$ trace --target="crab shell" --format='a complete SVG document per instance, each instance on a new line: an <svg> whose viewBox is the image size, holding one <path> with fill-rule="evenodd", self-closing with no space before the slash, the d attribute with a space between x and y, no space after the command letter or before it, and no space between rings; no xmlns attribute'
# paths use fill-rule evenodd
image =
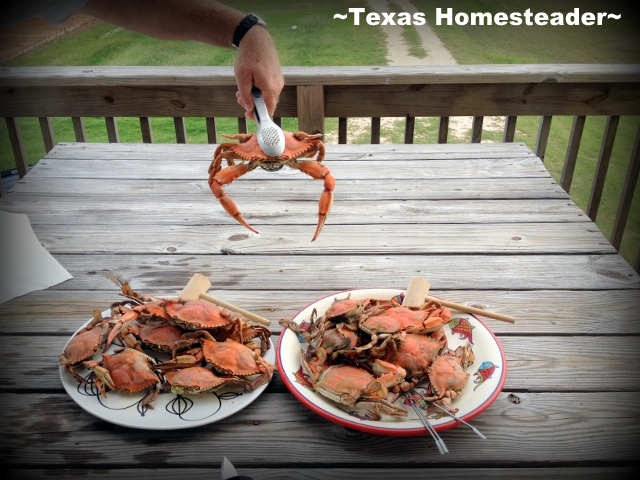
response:
<svg viewBox="0 0 640 480"><path fill-rule="evenodd" d="M361 322L360 328L369 334L374 333L395 333L399 331L426 333L433 331L448 323L451 317L451 312L449 308L445 307L441 307L415 311L407 307L399 306L390 308L377 315L371 316Z"/></svg>
<svg viewBox="0 0 640 480"><path fill-rule="evenodd" d="M203 338L201 341L203 354L206 361L213 366L216 371L229 375L244 376L249 376L257 374L267 374L264 383L270 381L275 367L262 359L256 352L244 345L231 340L227 340L223 342L217 342Z"/></svg>
<svg viewBox="0 0 640 480"><path fill-rule="evenodd" d="M314 389L319 393L335 402L347 405L354 405L362 396L366 392L371 396L379 396L380 398L387 393L379 382L375 381L375 377L366 371L360 368L348 365L335 365L324 370L314 385Z"/></svg>
<svg viewBox="0 0 640 480"><path fill-rule="evenodd" d="M214 391L226 385L233 384L243 385L246 389L250 383L245 379L241 379L237 377L222 377L218 376L208 368L197 366L175 370L170 370L165 372L165 377L168 383L171 387L172 392L180 395L187 394L196 394Z"/></svg>
<svg viewBox="0 0 640 480"><path fill-rule="evenodd" d="M129 326L129 330L133 336L139 339L144 345L153 350L161 352L171 352L174 347L182 338L185 333L183 329L177 326L168 324L150 325L141 324Z"/></svg>
<svg viewBox="0 0 640 480"><path fill-rule="evenodd" d="M325 313L325 317L329 320L336 322L339 321L344 321L350 323L358 319L363 312L368 300L356 301L358 300L353 300L348 297L341 300L335 300Z"/></svg>
<svg viewBox="0 0 640 480"><path fill-rule="evenodd" d="M315 138L309 138L305 140L301 140L295 136L290 132L283 130L285 141L285 150L279 157L270 157L263 152L257 140L257 136L253 134L246 134L240 139L241 143L224 143L219 146L221 151L232 151L235 156L241 159L252 161L259 161L279 163L278 161L309 157L314 156L322 142ZM228 138L236 140L237 136L230 136L222 134Z"/></svg>
<svg viewBox="0 0 640 480"><path fill-rule="evenodd" d="M110 327L107 320L102 318L99 311L94 311L94 318L89 325L76 334L65 347L59 359L61 365L69 368L91 358L99 349L103 347L110 331Z"/></svg>
<svg viewBox="0 0 640 480"><path fill-rule="evenodd" d="M156 362L150 357L134 349L126 348L121 352L113 355L103 353L101 362L88 362L88 367L93 369L99 379L111 389L132 393L139 392L159 383L159 379L151 367L151 364Z"/></svg>
<svg viewBox="0 0 640 480"><path fill-rule="evenodd" d="M396 351L390 350L386 361L393 363L405 369L408 377L422 377L427 374L428 369L437 358L443 348L446 344L446 336L442 341L437 341L430 337L425 335L415 334L407 334L402 343Z"/></svg>
<svg viewBox="0 0 640 480"><path fill-rule="evenodd" d="M437 399L450 398L457 398L465 386L470 375L465 370L468 364L473 363L474 357L470 346L459 346L454 352L447 352L443 355L435 359L428 371L428 377Z"/></svg>
<svg viewBox="0 0 640 480"><path fill-rule="evenodd" d="M165 306L166 312L176 324L188 330L212 329L229 326L237 322L240 317L205 300L190 300L188 301L166 301Z"/></svg>

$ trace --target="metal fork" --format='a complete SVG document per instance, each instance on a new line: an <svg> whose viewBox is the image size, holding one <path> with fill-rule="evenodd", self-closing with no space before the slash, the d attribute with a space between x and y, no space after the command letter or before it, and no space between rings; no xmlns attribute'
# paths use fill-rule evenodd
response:
<svg viewBox="0 0 640 480"><path fill-rule="evenodd" d="M403 394L410 402L411 405L421 422L429 432L433 438L440 453L444 454L449 452L444 442L438 434L427 418L419 407L415 402L408 391Z"/></svg>

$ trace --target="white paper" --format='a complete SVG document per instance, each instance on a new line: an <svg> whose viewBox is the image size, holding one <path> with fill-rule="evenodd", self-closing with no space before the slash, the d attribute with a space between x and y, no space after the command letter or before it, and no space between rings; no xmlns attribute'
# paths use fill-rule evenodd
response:
<svg viewBox="0 0 640 480"><path fill-rule="evenodd" d="M44 289L60 283L73 277L49 253L40 243L33 231L26 214L16 214L0 211L0 303L31 292Z"/></svg>

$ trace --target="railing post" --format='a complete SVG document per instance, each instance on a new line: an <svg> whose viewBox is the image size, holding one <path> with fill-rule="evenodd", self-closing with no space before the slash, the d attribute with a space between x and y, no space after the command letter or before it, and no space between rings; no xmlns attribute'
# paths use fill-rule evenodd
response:
<svg viewBox="0 0 640 480"><path fill-rule="evenodd" d="M108 138L109 143L119 143L119 136L116 117L105 117L105 120Z"/></svg>
<svg viewBox="0 0 640 480"><path fill-rule="evenodd" d="M84 121L82 117L72 117L72 120L75 136L77 142L86 142L86 131Z"/></svg>
<svg viewBox="0 0 640 480"><path fill-rule="evenodd" d="M216 121L214 117L206 117L207 140L209 144L213 144L217 143L217 134Z"/></svg>
<svg viewBox="0 0 640 480"><path fill-rule="evenodd" d="M405 126L404 143L407 144L413 144L414 140L415 121L415 117L407 115L406 120Z"/></svg>
<svg viewBox="0 0 640 480"><path fill-rule="evenodd" d="M20 130L19 124L16 118L10 117L5 117L7 127L15 161L19 177L21 178L25 176L29 171L27 158Z"/></svg>
<svg viewBox="0 0 640 480"><path fill-rule="evenodd" d="M338 143L341 144L346 144L347 142L347 118L345 117L340 117L339 119L338 132Z"/></svg>
<svg viewBox="0 0 640 480"><path fill-rule="evenodd" d="M616 216L614 222L611 240L611 244L618 250L619 250L634 193L640 170L640 126L639 128L636 137L626 176L622 190L621 198Z"/></svg>
<svg viewBox="0 0 640 480"><path fill-rule="evenodd" d="M57 143L56 141L54 132L50 118L46 117L39 117L39 122L41 129L42 134L46 153L49 153Z"/></svg>
<svg viewBox="0 0 640 480"><path fill-rule="evenodd" d="M174 124L176 136L176 142L182 144L187 144L187 136L185 122L183 117L174 117Z"/></svg>
<svg viewBox="0 0 640 480"><path fill-rule="evenodd" d="M550 129L552 118L552 116L542 116L540 120L539 128L538 130L535 149L535 155L540 158L543 163L544 160Z"/></svg>
<svg viewBox="0 0 640 480"><path fill-rule="evenodd" d="M565 160L561 175L560 184L565 191L569 193L576 163L581 139L583 133L586 116L575 116L574 118Z"/></svg>
<svg viewBox="0 0 640 480"><path fill-rule="evenodd" d="M371 120L371 136L370 143L373 144L380 144L380 136L381 118L379 117L372 117Z"/></svg>
<svg viewBox="0 0 640 480"><path fill-rule="evenodd" d="M515 132L516 128L517 116L507 116L505 120L505 125L504 129L503 142L506 143L512 143L514 140Z"/></svg>
<svg viewBox="0 0 640 480"><path fill-rule="evenodd" d="M320 133L324 134L324 89L322 85L318 85L306 86L302 85L297 87L297 103L298 129L311 134Z"/></svg>
<svg viewBox="0 0 640 480"><path fill-rule="evenodd" d="M446 144L447 142L449 123L449 116L444 116L440 118L439 122L438 137L438 144Z"/></svg>
<svg viewBox="0 0 640 480"><path fill-rule="evenodd" d="M590 219L595 222L597 215L605 181L612 151L620 116L609 116L606 123L599 155L589 200L586 212Z"/></svg>
<svg viewBox="0 0 640 480"><path fill-rule="evenodd" d="M141 132L143 143L149 143L149 144L153 143L153 135L151 122L149 117L140 117L139 120L140 120Z"/></svg>
<svg viewBox="0 0 640 480"><path fill-rule="evenodd" d="M479 143L481 142L483 122L483 116L474 116L472 124L471 143Z"/></svg>

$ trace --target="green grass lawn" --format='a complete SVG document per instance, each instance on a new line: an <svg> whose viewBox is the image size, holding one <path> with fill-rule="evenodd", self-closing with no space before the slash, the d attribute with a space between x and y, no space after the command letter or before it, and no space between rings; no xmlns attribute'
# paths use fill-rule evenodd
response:
<svg viewBox="0 0 640 480"><path fill-rule="evenodd" d="M515 63L640 63L640 42L635 13L629 2L587 0L559 6L557 1L543 0L533 5L523 0L500 3L478 0L465 0L445 5L435 0L413 0L414 5L425 14L436 33L460 64ZM381 29L364 25L357 27L346 21L333 21L333 13L346 12L349 6L362 7L363 2L330 0L322 2L264 2L245 0L226 2L243 11L253 11L265 18L277 44L282 65L385 65L385 43ZM116 30L114 25L101 24L90 30L62 38L8 64L12 66L127 65L233 65L234 52L192 42L166 42L125 30ZM622 13L622 20L605 22L604 26L544 26L435 26L435 8L453 7L455 12L524 12L528 7L534 12L567 12L578 6L582 11ZM597 221L605 236L610 234L640 117L623 117L620 123ZM588 116L570 194L580 207L586 208L606 118ZM572 118L559 116L553 119L545 163L552 176L558 181L563 166ZM636 191L620 253L632 263L640 245L640 185ZM19 119L29 162L35 162L45 154L37 118ZM515 141L521 141L534 149L539 117L519 117ZM415 143L436 143L437 118L421 118L416 120ZM152 118L155 143L175 143L173 121L169 118ZM118 118L121 142L142 142L138 118ZM186 122L188 143L206 143L206 131L204 118L187 118ZM403 143L404 120L386 120L382 125L381 136L393 143ZM103 118L85 118L88 141L107 142L107 135ZM12 168L14 164L6 128L0 127L0 170ZM53 118L57 141L75 141L71 119ZM216 119L219 133L237 133L237 119ZM369 132L355 129L349 132L349 143L370 143ZM410 48L419 49L415 27L404 27L405 38ZM503 132L485 128L482 141L501 141ZM326 119L327 138L336 138L337 119ZM283 119L284 129L296 130L297 119ZM468 136L457 137L450 133L450 141L468 141ZM391 10L400 11L399 3L390 2Z"/></svg>

